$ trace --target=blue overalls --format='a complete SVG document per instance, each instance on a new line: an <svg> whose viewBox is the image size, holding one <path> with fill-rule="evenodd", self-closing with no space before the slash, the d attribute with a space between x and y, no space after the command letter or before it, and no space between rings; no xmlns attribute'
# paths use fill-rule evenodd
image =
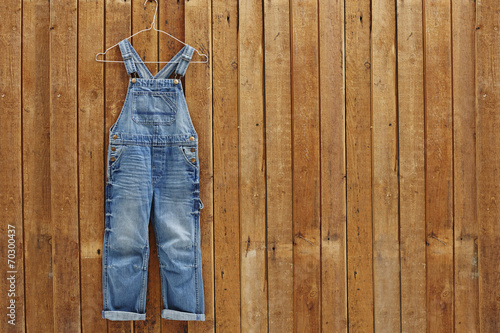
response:
<svg viewBox="0 0 500 333"><path fill-rule="evenodd" d="M149 253L148 226L150 217L154 229L160 268L163 308L161 314L162 319L205 321L200 242L200 211L203 207L200 197L199 182L198 137L190 117L180 79L168 79L174 70L179 77L184 75L195 49L186 44L154 77L148 69L128 40L124 39L119 44L127 72L131 76L124 104L116 122L110 127L107 161L106 201L105 210L105 227L102 264L103 302L102 317L111 320L145 320L147 280Z"/></svg>

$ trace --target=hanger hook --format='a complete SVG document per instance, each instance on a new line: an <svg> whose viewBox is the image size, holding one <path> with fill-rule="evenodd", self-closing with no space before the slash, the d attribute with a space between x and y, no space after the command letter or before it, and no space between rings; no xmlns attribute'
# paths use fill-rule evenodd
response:
<svg viewBox="0 0 500 333"><path fill-rule="evenodd" d="M155 31L161 32L176 40L184 45L188 45L174 36L162 30L157 29L155 26L156 20L159 4L157 0L145 0L144 4L144 8L146 6L147 2L155 2L156 6L154 15L151 26L150 28L143 29L137 32L126 38L127 39L129 39L134 36L144 31L151 30L153 27ZM96 54L95 59L96 61L101 62L118 62L122 63L124 61L118 60L119 61L111 60L99 60L97 56L101 55L105 56L108 51L113 48L120 44L118 43L117 43L112 46L108 48L103 52L100 52ZM205 61L195 61L195 63L208 63L209 59L209 57L205 54L200 54L200 52L196 49L195 48L196 53L206 59Z"/></svg>
<svg viewBox="0 0 500 333"><path fill-rule="evenodd" d="M146 0L143 6L145 7L147 3L148 2L152 2L154 1L156 4L155 12L153 18L151 26L149 29L154 28L154 30L158 30L155 27L157 13L158 9L158 5L159 5L157 0L150 0Z"/></svg>

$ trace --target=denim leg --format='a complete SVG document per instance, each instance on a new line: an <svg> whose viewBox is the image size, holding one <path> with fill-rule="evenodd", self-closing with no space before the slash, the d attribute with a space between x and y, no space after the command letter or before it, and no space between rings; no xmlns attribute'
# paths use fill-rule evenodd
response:
<svg viewBox="0 0 500 333"><path fill-rule="evenodd" d="M145 320L147 272L149 255L148 228L152 198L151 178L148 166L149 147L129 146L123 152L118 163L110 169L106 191L106 221L103 257L103 293L104 303L103 318L114 320Z"/></svg>
<svg viewBox="0 0 500 333"><path fill-rule="evenodd" d="M162 177L154 186L153 213L152 222L154 227L160 265L163 307L161 315L163 319L184 320L204 320L204 310L203 287L201 276L200 237L199 219L200 213L198 204L199 192L199 186L197 170L187 163L179 147L166 147L166 162Z"/></svg>

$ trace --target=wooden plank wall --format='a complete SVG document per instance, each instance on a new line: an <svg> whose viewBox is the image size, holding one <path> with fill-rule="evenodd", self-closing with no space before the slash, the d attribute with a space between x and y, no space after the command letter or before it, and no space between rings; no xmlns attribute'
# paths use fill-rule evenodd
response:
<svg viewBox="0 0 500 333"><path fill-rule="evenodd" d="M479 332L500 332L500 204L500 134L500 2L493 0L356 0L246 0L160 0L157 25L210 57L209 64L191 64L183 81L188 106L200 139L201 241L206 317L204 323L161 320L161 290L154 235L150 229L151 250L149 267L146 321L120 322L102 320L102 242L104 234L105 162L108 132L123 106L128 79L123 63L96 63L94 56L135 32L150 26L155 6L142 0L5 0L0 3L0 185L1 332ZM152 30L131 40L143 59L166 61L179 51L183 44ZM116 47L107 54L108 59L121 59ZM153 74L165 64L146 64Z"/></svg>

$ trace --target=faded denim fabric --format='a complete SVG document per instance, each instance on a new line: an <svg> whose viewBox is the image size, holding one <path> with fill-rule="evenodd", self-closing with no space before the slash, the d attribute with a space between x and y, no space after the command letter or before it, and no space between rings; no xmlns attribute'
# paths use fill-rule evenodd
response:
<svg viewBox="0 0 500 333"><path fill-rule="evenodd" d="M118 118L110 129L107 162L106 200L105 211L105 228L102 263L103 305L102 317L111 320L145 320L147 281L149 255L148 224L151 217L159 259L163 306L161 318L175 320L205 320L200 241L200 210L204 207L200 198L199 177L198 138L189 114L180 79L168 79L175 69L176 76L183 76L192 57L194 49L186 44L154 78L128 40L124 39L119 44L127 72L131 75L124 104Z"/></svg>

